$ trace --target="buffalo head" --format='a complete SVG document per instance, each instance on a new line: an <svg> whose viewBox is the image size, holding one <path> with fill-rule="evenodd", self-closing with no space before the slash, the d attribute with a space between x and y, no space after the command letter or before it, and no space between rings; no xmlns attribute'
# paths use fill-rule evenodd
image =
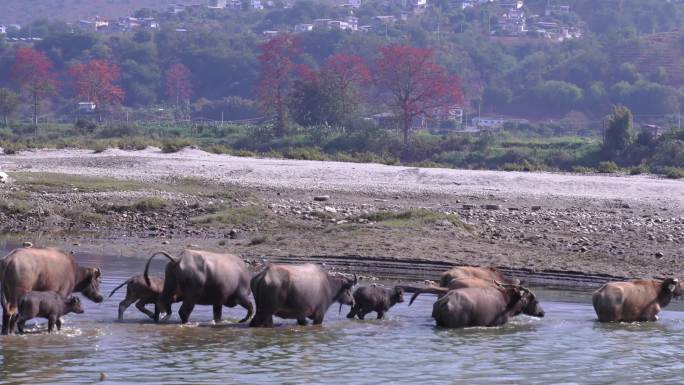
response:
<svg viewBox="0 0 684 385"><path fill-rule="evenodd" d="M404 302L404 298L403 297L404 293L404 289L401 287L397 286L393 289L392 293L391 298L390 298L393 303L400 303Z"/></svg>
<svg viewBox="0 0 684 385"><path fill-rule="evenodd" d="M84 273L83 278L79 286L79 291L86 297L94 302L99 303L103 302L104 297L100 294L101 272L99 268L82 268Z"/></svg>
<svg viewBox="0 0 684 385"><path fill-rule="evenodd" d="M665 293L674 297L680 297L684 295L684 288L682 284L679 279L673 278L666 278L662 284L662 289Z"/></svg>
<svg viewBox="0 0 684 385"><path fill-rule="evenodd" d="M336 280L340 281L341 287L337 295L334 299L334 301L338 302L340 305L339 311L341 312L342 305L347 305L354 306L355 303L352 291L352 288L357 284L358 280L355 274L353 278L345 277L335 277Z"/></svg>
<svg viewBox="0 0 684 385"><path fill-rule="evenodd" d="M73 296L68 298L65 302L66 305L69 311L75 313L79 314L84 313L84 309L82 304L79 298Z"/></svg>
<svg viewBox="0 0 684 385"><path fill-rule="evenodd" d="M523 295L524 297L525 305L522 310L522 313L528 315L536 317L544 317L545 313L540 304L535 294L528 289L521 286L525 291Z"/></svg>

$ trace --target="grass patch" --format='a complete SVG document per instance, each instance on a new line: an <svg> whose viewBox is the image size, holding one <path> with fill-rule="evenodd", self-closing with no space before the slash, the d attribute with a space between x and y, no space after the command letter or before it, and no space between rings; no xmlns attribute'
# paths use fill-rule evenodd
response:
<svg viewBox="0 0 684 385"><path fill-rule="evenodd" d="M30 212L31 208L29 202L22 199L9 198L7 199L0 200L0 212L9 215L17 215L26 214Z"/></svg>
<svg viewBox="0 0 684 385"><path fill-rule="evenodd" d="M220 226L224 225L228 226L245 225L252 224L265 216L264 210L256 206L247 206L243 207L230 207L224 208L214 213L209 214L196 217L191 220L194 224L202 224L212 226Z"/></svg>
<svg viewBox="0 0 684 385"><path fill-rule="evenodd" d="M125 191L133 191L142 189L145 187L143 183L129 180L121 180L112 178L90 177L66 174L38 172L18 172L11 175L15 180L15 183L29 191L36 192L44 191L49 193L88 192Z"/></svg>
<svg viewBox="0 0 684 385"><path fill-rule="evenodd" d="M240 197L245 198L246 194L238 192L219 185L211 183L204 179L191 177L186 177L184 178L178 178L168 179L167 185L160 189L167 191L171 191L183 194L207 198L229 200L235 199Z"/></svg>
<svg viewBox="0 0 684 385"><path fill-rule="evenodd" d="M194 142L186 138L175 138L171 139L165 139L162 141L162 145L161 149L163 153L174 153L179 151L186 147L194 145Z"/></svg>
<svg viewBox="0 0 684 385"><path fill-rule="evenodd" d="M148 197L140 200L132 204L124 205L112 205L103 207L106 210L112 210L119 213L126 212L138 212L142 213L153 212L161 210L167 207L167 202L161 198L153 197Z"/></svg>
<svg viewBox="0 0 684 385"><path fill-rule="evenodd" d="M61 213L61 216L70 220L74 222L81 223L101 223L105 221L105 218L101 215L97 213L91 211L87 208L77 208L73 209L67 210Z"/></svg>
<svg viewBox="0 0 684 385"><path fill-rule="evenodd" d="M386 226L403 228L420 227L446 221L455 226L467 229L472 230L471 226L464 223L457 214L449 213L445 213L422 208L396 212L397 211L378 211L362 215L357 218L362 218L371 221L379 223Z"/></svg>
<svg viewBox="0 0 684 385"><path fill-rule="evenodd" d="M260 235L251 239L249 243L248 242L248 246L252 246L262 244L268 242L270 239L271 238L267 235Z"/></svg>

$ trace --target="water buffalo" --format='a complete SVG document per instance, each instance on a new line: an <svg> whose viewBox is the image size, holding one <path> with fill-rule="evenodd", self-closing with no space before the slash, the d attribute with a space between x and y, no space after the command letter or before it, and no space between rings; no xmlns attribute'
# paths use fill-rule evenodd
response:
<svg viewBox="0 0 684 385"><path fill-rule="evenodd" d="M12 251L0 261L0 282L2 286L2 301L3 313L2 334L7 334L14 331L17 320L16 314L19 299L26 293L32 291L53 291L65 297L74 292L80 292L89 299L97 303L103 302L103 298L99 291L101 279L101 271L97 268L79 266L72 255L57 249L45 248L20 248Z"/></svg>
<svg viewBox="0 0 684 385"><path fill-rule="evenodd" d="M346 317L351 319L356 316L360 319L364 319L365 315L374 311L377 313L377 319L382 319L385 313L393 306L397 303L404 302L403 296L404 292L403 288L398 286L391 288L382 287L373 285L369 286L360 287L354 291L353 295L354 301L354 305Z"/></svg>
<svg viewBox="0 0 684 385"><path fill-rule="evenodd" d="M313 264L293 265L285 265L269 264L264 270L254 276L251 281L251 286L256 304L256 313L250 324L251 327L273 327L273 315L288 319L296 319L299 325L307 325L307 318L312 319L314 324L321 324L328 309L333 302L340 302L340 312L342 304L355 305L351 290L357 281L356 277L352 278L331 275L324 271L318 266Z"/></svg>
<svg viewBox="0 0 684 385"><path fill-rule="evenodd" d="M440 278L440 286L445 287L450 287L450 281L474 278L492 282L496 281L502 283L507 284L518 285L522 283L519 280L514 278L509 278L496 268L492 267L483 267L461 266L459 267L455 267L443 273Z"/></svg>
<svg viewBox="0 0 684 385"><path fill-rule="evenodd" d="M73 297L65 298L56 292L48 291L40 292L36 291L27 293L20 299L18 307L18 329L20 333L24 333L24 326L26 321L33 318L39 317L48 319L48 333L52 333L56 324L57 330L61 330L62 321L59 318L71 312L79 314L84 312L83 307L78 297Z"/></svg>
<svg viewBox="0 0 684 385"><path fill-rule="evenodd" d="M529 289L518 285L499 284L494 287L484 288L469 288L450 290L436 301L433 306L432 316L439 327L458 328L480 326L490 327L503 325L507 323L511 317L524 312L539 317L543 317L544 313L534 295Z"/></svg>
<svg viewBox="0 0 684 385"><path fill-rule="evenodd" d="M147 284L143 275L137 275L130 278L112 290L108 298L111 298L116 291L126 285L126 296L120 303L118 309L118 320L122 322L124 312L129 306L137 301L136 305L137 309L149 317L154 320L159 318L159 312L162 310L158 308L157 304L164 287L164 279L160 277L150 277L150 285ZM170 306L165 309L166 314L162 321L166 320L172 315ZM155 311L154 313L144 307L148 304L155 304ZM181 299L177 292L172 299L173 302L179 302Z"/></svg>
<svg viewBox="0 0 684 385"><path fill-rule="evenodd" d="M593 306L600 322L624 322L657 321L660 309L668 305L673 297L681 297L684 293L684 289L678 279L668 278L664 280L639 280L624 282L609 282L593 293L592 300Z"/></svg>
<svg viewBox="0 0 684 385"><path fill-rule="evenodd" d="M223 254L189 249L184 251L177 259L164 252L157 252L149 258L145 267L144 274L146 283L151 287L151 281L148 274L150 263L155 256L162 255L171 261L166 265L163 289L157 303L157 309L170 309L171 305L178 293L182 293L183 302L179 310L179 315L182 323L187 323L190 315L195 305L213 305L213 321L221 321L223 306L233 307L239 305L247 309L247 316L238 322L248 321L253 313L253 306L249 298L250 294L250 275L244 262L241 258L231 254ZM159 312L155 312L155 321L158 321Z"/></svg>

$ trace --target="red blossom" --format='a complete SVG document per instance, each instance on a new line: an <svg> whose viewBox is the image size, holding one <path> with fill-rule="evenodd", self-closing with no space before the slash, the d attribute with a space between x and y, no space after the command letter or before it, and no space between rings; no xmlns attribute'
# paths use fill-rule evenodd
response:
<svg viewBox="0 0 684 385"><path fill-rule="evenodd" d="M192 84L190 79L191 73L189 69L184 65L180 63L178 63L171 66L166 73L166 94L169 100L179 105L182 102L190 101L192 94Z"/></svg>
<svg viewBox="0 0 684 385"><path fill-rule="evenodd" d="M38 112L40 101L47 96L55 91L59 83L52 71L53 63L47 58L45 54L32 48L19 48L16 52L15 61L11 69L11 78L31 97L33 108L33 117L34 125L37 125L38 119Z"/></svg>
<svg viewBox="0 0 684 385"><path fill-rule="evenodd" d="M457 76L450 75L446 69L434 62L434 50L394 44L381 48L375 63L376 68L374 80L379 89L391 95L390 106L394 109L402 124L405 145L408 144L408 134L413 119L422 116L431 116L447 110L454 105L462 103L461 82Z"/></svg>
<svg viewBox="0 0 684 385"><path fill-rule="evenodd" d="M261 53L258 57L261 64L261 76L257 91L260 99L262 109L266 112L275 112L277 116L276 128L280 136L283 133L286 123L287 108L286 103L291 87L293 75L296 68L294 59L301 51L298 38L290 34L282 34L274 37L263 43L259 46Z"/></svg>
<svg viewBox="0 0 684 385"><path fill-rule="evenodd" d="M120 71L118 66L104 60L94 59L84 64L80 63L72 65L69 69L69 73L73 80L73 86L77 97L81 100L95 103L97 112L99 117L104 107L115 104L120 104L124 98L124 92L122 88L113 83L120 78Z"/></svg>

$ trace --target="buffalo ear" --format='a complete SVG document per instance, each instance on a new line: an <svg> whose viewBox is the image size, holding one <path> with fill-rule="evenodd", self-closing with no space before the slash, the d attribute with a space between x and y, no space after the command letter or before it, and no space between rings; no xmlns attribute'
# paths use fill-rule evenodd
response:
<svg viewBox="0 0 684 385"><path fill-rule="evenodd" d="M102 278L101 277L101 270L99 268L95 268L93 274L96 279Z"/></svg>

